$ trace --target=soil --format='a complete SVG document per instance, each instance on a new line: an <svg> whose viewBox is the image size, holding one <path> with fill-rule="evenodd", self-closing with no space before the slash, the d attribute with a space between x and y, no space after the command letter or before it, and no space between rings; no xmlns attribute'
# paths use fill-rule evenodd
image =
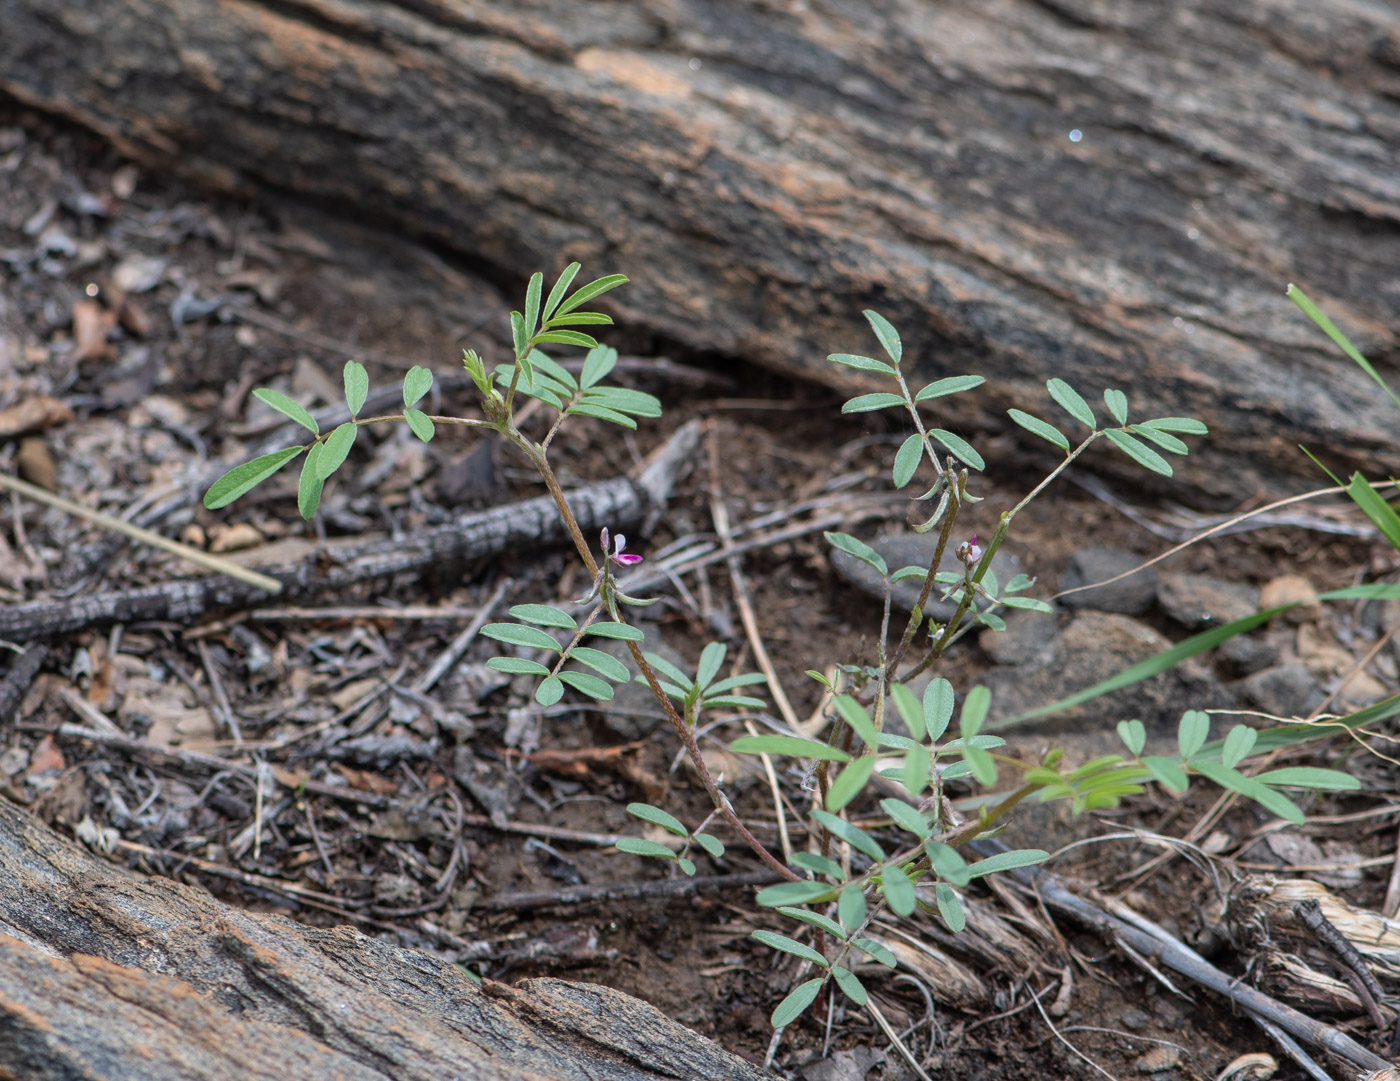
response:
<svg viewBox="0 0 1400 1081"><path fill-rule="evenodd" d="M506 604L576 597L586 583L564 552L525 552L487 567L444 568L428 581L378 583L362 595L324 599L347 613L229 613L196 627L140 624L81 632L60 643L12 723L0 731L0 783L60 828L105 845L117 861L200 884L231 903L325 925L344 923L455 959L498 980L548 973L607 984L638 996L745 1057L806 1078L911 1077L867 1012L836 1002L789 1029L774 1050L769 1014L794 981L793 964L749 937L756 927L790 930L742 889L680 901L639 900L495 912L490 900L507 893L663 877L659 864L587 843L466 825L454 856L458 812L593 834L642 834L628 801L658 802L695 827L709 804L653 707L609 716L583 707L530 717L526 686L492 683L481 640L433 693L440 706L466 720L455 738L403 696L381 717L358 704L395 673L409 682L454 639L466 617L396 618L396 606L476 609L507 576ZM216 201L122 160L94 138L29 113L0 108L0 409L43 392L70 404L74 420L0 449L0 464L78 501L204 546L413 528L443 520L454 507L539 494L523 462L449 429L426 448L399 431L356 453L353 475L328 486L323 514L309 526L297 517L292 481L278 479L223 512L178 499L156 520L141 513L192 487L206 457L235 462L274 422L249 391L272 384L298 396L335 395L346 356L362 360L379 386L418 362L449 373L465 345L501 359L509 310L522 285L291 203ZM680 538L713 532L709 499L718 493L737 523L816 497L849 494L849 530L866 535L905 521L907 500L888 496L887 463L905 433L869 415L843 419L833 394L621 328L606 338L631 356L667 356L673 367L638 365L627 378L665 401L668 421L632 432L584 421L557 441L553 457L564 483L614 476L634 464L681 419L708 421L707 443L653 534L628 546L647 555ZM1174 996L1111 945L1068 925L1033 969L979 968L992 997L978 1009L932 1008L916 980L878 982L885 1018L933 1068L967 1080L1094 1075L1086 1057L1113 1076L1212 1077L1239 1054L1276 1050L1261 1032L1205 992ZM870 662L880 607L833 576L821 537L812 533L749 552L742 567L762 637L799 718L819 708L819 685L802 673L828 660ZM97 528L14 499L0 515L0 593L7 602L148 583L189 573L169 555L114 543ZM394 798L418 813L388 818L363 805L313 796L288 801L237 779L145 764L51 734L70 714L65 687L131 734L192 749L229 750L231 712L243 742L273 766ZM1305 564L1318 586L1343 585L1390 563L1368 540L1275 526L1188 549L1171 568L1257 584ZM1155 554L1168 543L1072 482L1058 482L1021 519L1011 544L1031 575L1052 586L1073 551L1087 543ZM1124 878L1158 849L1123 841L1086 846L1055 862L1057 871L1122 892L1151 919L1199 939L1220 908L1208 877L1179 859L1138 880ZM714 566L649 618L684 659L713 637L728 641L735 672L753 669L729 577ZM1129 827L1183 834L1216 797L1200 785L1182 802L1151 795L1079 824L1042 812L1046 832L1083 837ZM970 529L986 533L1048 463L1007 455L1001 432L964 432L992 463L1018 462L982 484ZM766 843L777 844L770 789L746 759L717 757L739 810ZM1347 841L1362 860L1393 856L1392 821L1377 810L1373 828L1320 822L1312 836ZM370 737L407 737L412 753L333 759L321 734L337 725ZM1054 1025L1028 1000L1065 972L1074 986ZM729 852L701 863L700 874L742 873L760 865L718 828ZM989 662L969 638L943 672L963 687ZM1347 897L1377 907L1389 868L1361 870ZM1320 816L1377 809L1374 793L1310 806ZM1243 838L1265 818L1240 806L1218 828ZM1240 973L1247 959L1222 946L1217 962ZM1174 507L1137 506L1147 520L1170 521ZM580 752L572 761L530 760L538 752ZM1304 1076L1285 1060L1277 1077ZM433 891L452 864L451 887Z"/></svg>

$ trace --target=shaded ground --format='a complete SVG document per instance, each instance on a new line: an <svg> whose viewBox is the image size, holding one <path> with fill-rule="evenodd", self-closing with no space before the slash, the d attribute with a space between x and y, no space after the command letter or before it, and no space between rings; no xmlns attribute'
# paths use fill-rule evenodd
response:
<svg viewBox="0 0 1400 1081"><path fill-rule="evenodd" d="M234 904L395 937L502 979L549 973L618 986L757 1062L770 1052L769 1014L794 977L749 931L778 924L740 888L679 902L638 900L528 907L503 896L658 877L657 865L606 849L609 836L642 832L623 807L632 799L663 803L693 827L707 814L706 800L646 696L620 700L607 713L567 704L540 714L527 708L529 691L484 668L490 645L480 641L426 693L413 686L504 580L511 580L499 605L576 597L586 584L561 552L518 552L490 566L443 567L427 581L380 583L305 611L274 606L189 626L136 624L84 632L58 643L0 746L0 786L48 820L142 869L195 881ZM271 384L304 401L335 401L344 358L360 359L380 386L418 362L448 373L465 344L499 360L511 302L473 272L289 205L255 207L213 202L114 158L93 140L22 113L0 112L0 409L47 394L68 404L76 418L0 444L2 466L78 501L219 552L295 538L414 530L460 509L538 493L519 461L449 430L425 448L400 427L369 442L328 490L321 519L308 528L296 515L292 480L273 482L225 512L206 513L194 500L207 457L237 462L277 421L249 392ZM1044 957L1031 967L966 958L988 995L976 1008L932 1010L917 982L879 982L885 1016L933 1066L970 1079L1091 1074L1026 997L1072 969L1073 993L1053 1014L1077 1048L1119 1078L1163 1064L1180 1077L1213 1076L1237 1054L1271 1049L1262 1034L1201 993L1193 1004L1166 993L1107 944L1066 927L1059 943L1023 928ZM642 339L622 328L608 339L636 358L627 379L664 399L671 419L707 418L711 435L653 536L631 544L654 560L673 542L712 532L710 467L736 524L772 515L771 532L812 499L864 534L904 521L905 500L888 496L885 463L905 433L840 417L836 397ZM801 673L822 659L868 659L879 606L833 576L820 537L814 531L749 552L743 566L762 636L800 718L818 708L817 685ZM98 529L14 499L0 518L0 603L138 585L190 573L168 555L122 544ZM1390 567L1362 541L1274 527L1190 551L1175 568L1258 584L1302 563L1323 587ZM1012 547L1030 573L1052 583L1075 550L1091 543L1153 553L1167 544L1073 484L1060 484L1028 513ZM1121 877L1156 851L1120 843L1083 848L1056 868L1123 889L1141 911L1203 944L1220 907L1208 880L1180 860L1139 881ZM794 1077L907 1076L868 1015L835 1005L828 1062L821 1027L811 1021L786 1033L775 1063ZM1394 791L1391 775L1363 760L1369 794L1313 806L1318 813L1369 812L1365 821L1320 822L1313 834L1375 864L1347 875L1352 901L1377 908L1385 891L1394 824L1376 794ZM133 759L52 735L57 724L96 715L151 743L219 754L341 788L344 798L288 790L241 774ZM653 618L685 664L709 638L729 640L736 671L752 669L727 573L713 565ZM632 434L585 421L559 441L553 460L566 484L619 474L660 440L660 425ZM1215 796L1199 787L1184 804L1151 797L1094 825L1038 812L1046 836L1082 836L1130 825L1183 833ZM752 764L713 742L736 804L768 844L778 843L769 787ZM997 475L977 521L991 524L1047 462ZM945 673L965 687L988 660L970 640ZM758 865L732 845L724 860L701 860L701 875L747 872ZM1218 827L1237 844L1267 819L1239 807ZM997 433L968 433L991 462L998 461Z"/></svg>

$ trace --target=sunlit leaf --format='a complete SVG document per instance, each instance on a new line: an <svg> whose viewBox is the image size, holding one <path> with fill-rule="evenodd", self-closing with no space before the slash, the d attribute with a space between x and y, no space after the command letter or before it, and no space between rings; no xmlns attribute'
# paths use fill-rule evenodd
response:
<svg viewBox="0 0 1400 1081"><path fill-rule="evenodd" d="M236 467L223 475L211 485L204 497L204 506L209 510L219 509L231 503L274 474L290 461L304 451L304 447L292 447L264 455Z"/></svg>
<svg viewBox="0 0 1400 1081"><path fill-rule="evenodd" d="M405 375L403 383L403 398L405 410L414 407L431 389L433 382L433 374L430 369L420 366L413 366Z"/></svg>
<svg viewBox="0 0 1400 1081"><path fill-rule="evenodd" d="M319 480L323 481L328 478L344 463L355 440L359 428L352 422L346 422L339 425L324 442L317 460L316 468Z"/></svg>
<svg viewBox="0 0 1400 1081"><path fill-rule="evenodd" d="M298 508L303 519L309 520L318 508L323 489L323 483L320 473L320 461L324 451L324 444L315 444L310 449L304 462L298 485Z"/></svg>
<svg viewBox="0 0 1400 1081"><path fill-rule="evenodd" d="M353 360L347 360L343 369L343 378L345 399L352 417L357 417L368 396L368 374L363 365Z"/></svg>
<svg viewBox="0 0 1400 1081"><path fill-rule="evenodd" d="M315 420L305 408L284 394L268 388L258 388L252 392L254 397L263 402L278 412L286 416L318 436L319 430Z"/></svg>
<svg viewBox="0 0 1400 1081"><path fill-rule="evenodd" d="M434 436L435 430L433 421L424 413L416 409L406 409L404 416L409 427L422 442L430 442Z"/></svg>
<svg viewBox="0 0 1400 1081"><path fill-rule="evenodd" d="M629 814L654 824L678 836L685 837L689 836L689 830L676 818L662 809L638 802L628 803L626 809Z"/></svg>

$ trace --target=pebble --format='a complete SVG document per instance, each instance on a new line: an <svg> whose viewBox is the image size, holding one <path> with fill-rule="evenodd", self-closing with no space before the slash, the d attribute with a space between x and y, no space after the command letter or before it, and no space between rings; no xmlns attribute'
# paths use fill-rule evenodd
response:
<svg viewBox="0 0 1400 1081"><path fill-rule="evenodd" d="M1304 665L1295 663L1271 668L1256 673L1240 681L1237 686L1245 701L1256 708L1274 716L1285 717L1305 717L1322 701L1323 695L1314 678Z"/></svg>
<svg viewBox="0 0 1400 1081"><path fill-rule="evenodd" d="M1121 1024L1126 1028L1132 1031L1139 1031L1147 1027L1151 1019L1145 1011L1133 1008L1125 1011L1119 1018Z"/></svg>
<svg viewBox="0 0 1400 1081"><path fill-rule="evenodd" d="M994 663L1001 665L1028 665L1041 668L1054 658L1057 622L1053 614L1014 609L1005 616L1006 630L999 632L988 628L979 633L978 644Z"/></svg>
<svg viewBox="0 0 1400 1081"><path fill-rule="evenodd" d="M1321 613L1321 605L1317 598L1317 591L1309 580L1301 575L1285 574L1272 579L1261 588L1259 598L1260 607L1267 608L1288 604L1295 605L1281 616L1290 623L1312 622L1318 619Z"/></svg>
<svg viewBox="0 0 1400 1081"><path fill-rule="evenodd" d="M923 535L907 532L884 535L870 544L885 560L891 573L908 565L927 567L937 547L938 536L936 531ZM885 587L883 579L873 568L844 552L830 548L831 564L839 577L864 592L883 601ZM923 585L919 579L908 579L895 584L892 603L898 611L909 613L917 601ZM997 576L1000 586L1004 586L1023 571L1020 561L1003 549L993 558L991 570ZM936 587L927 606L927 613L940 620L950 619L956 609L955 603L938 600L941 591ZM955 544L950 541L940 565L940 572L962 572L963 565L954 554Z"/></svg>
<svg viewBox="0 0 1400 1081"><path fill-rule="evenodd" d="M1155 568L1144 568L1118 581L1072 593L1060 598L1060 604L1077 609L1087 608L1126 615L1142 615L1150 609L1157 597L1159 578ZM1140 566L1142 558L1132 553L1105 547L1091 547L1078 550L1071 559L1061 579L1060 586L1062 590L1078 589L1087 584L1106 581Z"/></svg>
<svg viewBox="0 0 1400 1081"><path fill-rule="evenodd" d="M1148 1074L1157 1074L1174 1068L1180 1063L1183 1053L1180 1047L1167 1044L1159 1044L1154 1046L1134 1062L1134 1067L1139 1073Z"/></svg>
<svg viewBox="0 0 1400 1081"><path fill-rule="evenodd" d="M1229 669L1239 676L1246 676L1270 667L1278 662L1280 653L1276 645L1255 633L1233 636L1219 647L1218 654Z"/></svg>
<svg viewBox="0 0 1400 1081"><path fill-rule="evenodd" d="M1259 591L1251 586L1205 576L1182 574L1161 575L1158 591L1158 602L1166 613L1183 625L1195 629L1227 623L1253 614L1259 610Z"/></svg>

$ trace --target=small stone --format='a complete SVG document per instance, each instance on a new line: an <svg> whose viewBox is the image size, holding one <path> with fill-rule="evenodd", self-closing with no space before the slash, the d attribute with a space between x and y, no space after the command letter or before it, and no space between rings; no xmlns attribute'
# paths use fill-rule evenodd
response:
<svg viewBox="0 0 1400 1081"><path fill-rule="evenodd" d="M1323 695L1312 675L1304 665L1295 663L1267 669L1239 681L1238 688L1247 703L1273 716L1290 718L1307 716L1322 700Z"/></svg>
<svg viewBox="0 0 1400 1081"><path fill-rule="evenodd" d="M243 521L226 526L214 525L209 528L210 537L209 550L215 554L223 554L253 548L261 545L264 539L261 533L250 524Z"/></svg>
<svg viewBox="0 0 1400 1081"><path fill-rule="evenodd" d="M1133 1008L1125 1011L1120 1017L1120 1023L1126 1028L1132 1031L1139 1031L1147 1027L1150 1022L1150 1018L1143 1010Z"/></svg>
<svg viewBox="0 0 1400 1081"><path fill-rule="evenodd" d="M1219 647L1219 655L1237 676L1246 676L1262 670L1276 663L1279 658L1279 649L1266 639L1254 634L1233 636Z"/></svg>
<svg viewBox="0 0 1400 1081"><path fill-rule="evenodd" d="M1054 656L1057 622L1053 614L1016 609L1005 616L1006 630L999 632L987 627L980 634L978 640L980 646L997 665L1026 665L1041 667L1049 663Z"/></svg>
<svg viewBox="0 0 1400 1081"><path fill-rule="evenodd" d="M1168 615L1185 625L1194 628L1227 623L1256 613L1259 608L1259 591L1250 586L1204 576L1182 574L1161 576L1158 592L1158 602Z"/></svg>
<svg viewBox="0 0 1400 1081"><path fill-rule="evenodd" d="M1283 618L1292 623L1313 622L1320 616L1321 607L1316 590L1307 578L1294 574L1285 574L1272 579L1261 588L1259 598L1260 607L1269 608L1290 604L1295 606L1283 614Z"/></svg>
<svg viewBox="0 0 1400 1081"><path fill-rule="evenodd" d="M1141 615L1150 609L1157 596L1159 578L1155 568L1145 568L1129 574L1144 561L1135 554L1105 547L1091 547L1078 550L1071 559L1061 579L1061 590L1080 590L1061 597L1060 602L1071 608L1085 608L1126 615ZM1099 582L1107 583L1087 590L1079 588ZM1107 582L1121 574L1128 576L1117 581Z"/></svg>
<svg viewBox="0 0 1400 1081"><path fill-rule="evenodd" d="M936 532L920 535L909 531L880 537L870 544L885 560L891 573L910 564L927 568L937 547L938 537ZM842 579L872 596L883 600L885 586L882 577L870 566L842 551L830 549L832 567ZM893 591L893 607L904 613L911 612L923 587L922 580L910 578L897 583ZM991 571L997 576L999 586L1003 587L1023 571L1019 559L1000 549L992 561ZM955 603L940 600L941 587L935 587L928 602L926 614L940 620L950 619L956 609ZM955 545L950 541L938 571L960 573L965 569L954 553Z"/></svg>
<svg viewBox="0 0 1400 1081"><path fill-rule="evenodd" d="M1154 1046L1134 1062L1134 1067L1139 1073L1148 1074L1154 1074L1172 1069L1180 1063L1182 1056L1182 1049L1178 1046L1167 1044L1159 1044Z"/></svg>

